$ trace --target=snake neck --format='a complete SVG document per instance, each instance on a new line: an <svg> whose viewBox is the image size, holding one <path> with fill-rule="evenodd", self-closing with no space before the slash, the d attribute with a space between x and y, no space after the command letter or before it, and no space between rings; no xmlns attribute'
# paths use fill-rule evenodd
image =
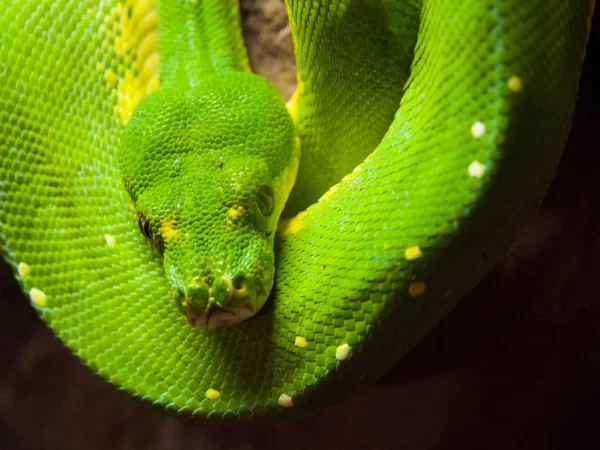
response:
<svg viewBox="0 0 600 450"><path fill-rule="evenodd" d="M160 76L161 86L172 85L187 85L193 87L198 85L203 77L230 71L250 71L242 36L239 15L239 8L237 0L175 0L158 2L159 19L158 24L159 51L161 56L160 67Z"/></svg>

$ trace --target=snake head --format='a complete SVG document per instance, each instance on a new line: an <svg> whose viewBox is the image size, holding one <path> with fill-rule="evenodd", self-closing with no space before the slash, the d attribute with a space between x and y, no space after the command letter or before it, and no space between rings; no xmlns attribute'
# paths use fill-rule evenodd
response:
<svg viewBox="0 0 600 450"><path fill-rule="evenodd" d="M236 324L256 314L264 304L273 285L274 271L274 234L279 217L294 181L298 164L298 148L293 124L281 97L269 83L253 74L236 74L204 79L203 85L192 88L161 88L140 102L125 130L119 161L123 182L138 211L138 225L162 257L165 276L178 306L193 327L214 328Z"/></svg>

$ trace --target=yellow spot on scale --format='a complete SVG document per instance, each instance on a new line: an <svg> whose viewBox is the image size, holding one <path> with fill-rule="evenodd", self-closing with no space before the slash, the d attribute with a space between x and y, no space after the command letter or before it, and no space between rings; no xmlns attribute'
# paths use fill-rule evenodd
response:
<svg viewBox="0 0 600 450"><path fill-rule="evenodd" d="M42 307L46 306L47 302L47 295L42 291L36 288L31 288L29 293L32 301L39 306Z"/></svg>
<svg viewBox="0 0 600 450"><path fill-rule="evenodd" d="M301 336L296 336L295 341L295 346L301 348L305 348L307 345L307 341L305 337Z"/></svg>
<svg viewBox="0 0 600 450"><path fill-rule="evenodd" d="M419 246L412 246L405 249L405 259L408 261L413 261L421 258L423 254Z"/></svg>
<svg viewBox="0 0 600 450"><path fill-rule="evenodd" d="M175 220L170 217L169 218L161 220L159 230L164 240L172 239L177 236L178 232L174 228Z"/></svg>
<svg viewBox="0 0 600 450"><path fill-rule="evenodd" d="M471 177L477 178L481 178L483 175L485 171L485 166L481 163L479 161L475 160L470 164L468 168L468 172Z"/></svg>
<svg viewBox="0 0 600 450"><path fill-rule="evenodd" d="M336 348L336 360L341 361L348 359L350 354L350 346L346 343L344 343Z"/></svg>
<svg viewBox="0 0 600 450"><path fill-rule="evenodd" d="M108 68L104 73L104 79L105 79L107 83L112 84L114 83L117 77L115 73L112 69Z"/></svg>
<svg viewBox="0 0 600 450"><path fill-rule="evenodd" d="M106 70L105 65L100 62L99 61L96 65L96 70L101 73L102 73Z"/></svg>
<svg viewBox="0 0 600 450"><path fill-rule="evenodd" d="M285 235L288 234L296 234L299 230L303 228L304 224L303 225L302 219L308 215L308 209L299 213L294 217L290 219L285 220L281 220L278 226L278 232Z"/></svg>
<svg viewBox="0 0 600 450"><path fill-rule="evenodd" d="M20 264L19 262L17 269L20 276L24 278L25 277L29 276L31 272L31 269L29 265L23 262L21 262Z"/></svg>
<svg viewBox="0 0 600 450"><path fill-rule="evenodd" d="M409 294L411 297L415 297L419 296L423 294L425 290L425 283L421 281L413 281L409 286L409 291L408 289Z"/></svg>
<svg viewBox="0 0 600 450"><path fill-rule="evenodd" d="M479 121L472 124L471 129L471 133L474 139L480 139L485 134L486 130L485 124Z"/></svg>
<svg viewBox="0 0 600 450"><path fill-rule="evenodd" d="M507 84L509 89L513 92L516 93L521 92L523 88L523 82L521 78L517 76L511 76L508 80Z"/></svg>
<svg viewBox="0 0 600 450"><path fill-rule="evenodd" d="M220 398L220 392L212 388L210 388L206 391L205 396L210 400L216 400Z"/></svg>
<svg viewBox="0 0 600 450"><path fill-rule="evenodd" d="M233 206L229 211L229 215L231 218L233 220L238 219L237 218L242 216L245 211L243 207L244 206Z"/></svg>
<svg viewBox="0 0 600 450"><path fill-rule="evenodd" d="M278 400L278 404L283 407L288 408L293 406L294 405L292 397L286 394L281 394Z"/></svg>
<svg viewBox="0 0 600 450"><path fill-rule="evenodd" d="M104 236L107 246L111 248L114 248L116 244L116 240L115 237L109 234L105 234Z"/></svg>

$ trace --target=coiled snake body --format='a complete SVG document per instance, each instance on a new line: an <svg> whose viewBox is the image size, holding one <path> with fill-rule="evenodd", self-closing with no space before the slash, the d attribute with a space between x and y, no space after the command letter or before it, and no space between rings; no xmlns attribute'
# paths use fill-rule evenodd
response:
<svg viewBox="0 0 600 450"><path fill-rule="evenodd" d="M0 3L0 249L35 308L64 342L99 374L136 396L181 414L220 418L298 415L317 410L374 380L405 353L493 266L540 200L558 163L569 129L593 6L590 0L463 0L328 0L287 2L298 67L298 88L286 110L270 84L249 72L239 27L238 8L234 0L104 0L20 0ZM281 220L277 221L291 188Z"/></svg>

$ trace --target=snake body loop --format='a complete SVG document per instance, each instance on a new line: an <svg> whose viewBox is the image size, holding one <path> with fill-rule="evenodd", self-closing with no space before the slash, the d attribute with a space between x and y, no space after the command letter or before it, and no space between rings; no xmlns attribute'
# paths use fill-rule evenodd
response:
<svg viewBox="0 0 600 450"><path fill-rule="evenodd" d="M214 418L288 417L317 411L377 378L411 348L493 266L543 196L559 160L568 133L593 7L592 1L444 0L352 0L286 1L298 67L298 88L287 113L268 82L249 74L240 34L237 4L232 1L160 1L125 0L18 0L0 4L0 249L33 306L73 352L106 379L138 397L180 414ZM143 107L184 84L205 99L219 91L208 115L188 97L149 110L172 114L165 122L198 129L213 147L222 149L224 140L251 142L254 149L284 141L289 155L270 181L256 179L252 187L255 219L270 208L268 185L273 188L273 205L283 204L274 193L289 191L295 170L297 178L279 224L254 220L248 230L259 230L274 243L274 284L269 298L258 315L236 326L214 330L195 330L172 302L178 281L164 267L181 267L193 258L157 256L169 253L170 240L201 229L178 228L185 220L166 207L160 217L128 186L127 163L120 152L130 138L139 143L156 131ZM211 269L180 282L188 307L202 307L211 295L222 304L247 297L239 292L270 288L268 281L244 275L247 285L230 274L231 284ZM241 167L235 153L215 154L203 176ZM245 217L232 203L225 209L215 201L213 210L197 212L191 222L228 213L232 225ZM233 254L252 247L249 233L227 242L225 232L216 242ZM161 168L140 152L144 183L160 178ZM197 192L219 192L217 183L189 176L184 184ZM169 127L160 136L186 140ZM302 156L298 167L296 135ZM162 187L177 185L177 176Z"/></svg>

